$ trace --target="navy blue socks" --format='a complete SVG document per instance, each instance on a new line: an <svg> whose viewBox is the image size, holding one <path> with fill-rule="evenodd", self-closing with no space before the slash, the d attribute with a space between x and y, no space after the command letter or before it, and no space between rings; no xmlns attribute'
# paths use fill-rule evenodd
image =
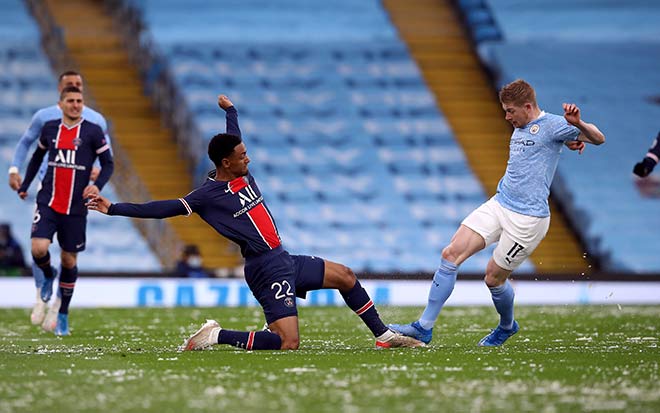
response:
<svg viewBox="0 0 660 413"><path fill-rule="evenodd" d="M77 281L78 270L77 266L70 269L61 266L61 271L59 287L60 292L61 296L61 305L59 311L60 314L68 314L69 305L74 291L75 285L76 279Z"/></svg>
<svg viewBox="0 0 660 413"><path fill-rule="evenodd" d="M375 306L373 302L358 280L356 282L352 289L347 292L341 294L347 304L362 320L371 331L375 337L379 337L384 333L389 330L384 324L380 318Z"/></svg>
<svg viewBox="0 0 660 413"><path fill-rule="evenodd" d="M46 255L40 258L38 258L33 255L33 259L35 264L41 269L43 273L46 278L51 279L54 277L53 269L50 263L50 255L48 251L47 251Z"/></svg>
<svg viewBox="0 0 660 413"><path fill-rule="evenodd" d="M279 350L281 347L281 340L280 336L269 331L246 332L222 329L218 335L218 344L226 344L247 350Z"/></svg>

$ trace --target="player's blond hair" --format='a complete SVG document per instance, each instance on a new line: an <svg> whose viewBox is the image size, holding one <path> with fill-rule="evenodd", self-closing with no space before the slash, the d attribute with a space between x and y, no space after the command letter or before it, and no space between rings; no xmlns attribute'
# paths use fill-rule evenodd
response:
<svg viewBox="0 0 660 413"><path fill-rule="evenodd" d="M535 89L527 82L521 79L518 79L506 85L500 90L499 95L500 102L503 104L512 104L516 106L522 106L526 103L531 103L535 108L537 105Z"/></svg>

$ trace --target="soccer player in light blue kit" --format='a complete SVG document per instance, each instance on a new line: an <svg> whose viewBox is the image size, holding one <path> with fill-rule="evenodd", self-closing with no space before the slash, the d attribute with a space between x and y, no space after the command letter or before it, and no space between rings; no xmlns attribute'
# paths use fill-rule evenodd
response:
<svg viewBox="0 0 660 413"><path fill-rule="evenodd" d="M599 145L606 141L603 134L595 125L582 121L579 108L574 104L563 104L564 117L541 111L538 106L534 89L524 80L517 80L501 88L499 97L507 119L515 128L510 140L510 153L505 174L499 182L496 195L476 209L464 220L447 247L443 249L441 263L433 278L427 305L420 319L412 323L389 325L394 330L427 343L432 340L432 329L444 304L452 292L456 281L458 267L467 259L493 242L499 242L486 268L485 282L490 290L495 307L500 316L499 325L489 334L479 341L478 346L500 346L520 329L514 318L514 291L508 280L509 275L534 251L546 234L550 223L548 196L563 145L581 152L584 147L583 142Z"/></svg>
<svg viewBox="0 0 660 413"><path fill-rule="evenodd" d="M22 183L22 178L19 172L25 162L29 149L41 136L43 125L50 121L63 118L62 111L57 103L41 109L34 114L28 127L16 145L15 152L9 170L9 184L12 190L18 190ZM36 296L36 301L31 314L31 322L35 325L41 325L46 331L54 331L59 308L51 308L46 316L47 304L51 297L53 283L56 277L55 270L48 259L41 269L33 260L32 269L37 291ZM73 71L65 71L58 77L58 95L68 86L74 86L83 91L83 80L80 73ZM88 121L98 125L104 133L106 142L110 145L110 138L108 134L106 118L98 112L84 105L81 116ZM38 173L39 182L43 179L46 172L48 160L45 156ZM98 160L96 160L91 175L91 180L95 181L99 174L100 169ZM53 304L58 307L59 300L55 300Z"/></svg>

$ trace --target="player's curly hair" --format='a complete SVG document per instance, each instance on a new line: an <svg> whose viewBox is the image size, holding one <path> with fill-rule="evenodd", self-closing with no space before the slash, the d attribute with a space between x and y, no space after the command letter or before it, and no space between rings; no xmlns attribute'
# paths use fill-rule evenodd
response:
<svg viewBox="0 0 660 413"><path fill-rule="evenodd" d="M210 159L217 168L222 165L222 159L226 158L232 154L236 146L242 143L241 137L231 134L221 133L214 136L209 143L208 148L208 155Z"/></svg>
<svg viewBox="0 0 660 413"><path fill-rule="evenodd" d="M518 79L506 85L500 90L499 95L500 102L504 104L512 104L516 106L522 106L526 103L530 103L534 106L537 106L536 95L534 88L527 82L521 79Z"/></svg>

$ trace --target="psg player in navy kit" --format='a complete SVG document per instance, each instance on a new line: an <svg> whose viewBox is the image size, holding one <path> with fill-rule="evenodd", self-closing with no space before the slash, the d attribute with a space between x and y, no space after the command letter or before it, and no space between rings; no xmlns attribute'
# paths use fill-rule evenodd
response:
<svg viewBox="0 0 660 413"><path fill-rule="evenodd" d="M291 255L283 249L274 220L254 179L248 170L249 157L239 129L237 112L232 103L225 95L219 95L218 105L226 111L227 133L215 135L208 145L208 154L216 167L204 184L182 198L138 204L124 203L112 204L101 196L90 197L87 208L108 214L140 218L163 218L196 213L219 233L238 244L245 259L245 280L264 311L268 329L255 332L234 331L221 328L215 320L209 320L195 333L185 341L182 350L201 350L216 344L226 344L250 350L298 349L299 345L298 316L295 297L305 298L307 291L321 289L338 289L348 306L361 318L374 335L377 347L416 347L425 345L418 340L395 333L382 322L372 301L351 270L345 266L313 256Z"/></svg>
<svg viewBox="0 0 660 413"><path fill-rule="evenodd" d="M61 250L60 292L53 307L57 312L57 318L50 318L51 310L42 325L45 330L54 332L58 335L69 335L68 312L77 277L77 253L85 249L87 209L84 204L84 199L99 193L112 174L114 166L110 148L101 127L82 118L84 103L81 90L74 86L67 86L61 92L59 105L62 110L62 118L48 121L43 125L37 147L29 163L24 181L17 190L20 197L25 200L30 184L39 171L43 158L47 154L47 170L37 197L37 204L32 229L32 253L35 264L42 270L47 281L42 288L51 288L55 275L50 263L49 247L56 232ZM94 160L99 157L101 171L95 182L89 185Z"/></svg>
<svg viewBox="0 0 660 413"><path fill-rule="evenodd" d="M38 141L45 123L52 120L58 120L62 118L62 110L58 102L53 105L41 109L35 112L28 126L16 145L14 153L9 170L9 186L14 190L18 190L23 182L19 171L25 162L31 147ZM32 272L36 289L36 299L30 315L31 324L40 325L45 329L51 331L55 322L56 323L59 305L56 299L49 308L48 304L51 298L53 279L46 279L42 271L33 260L32 265ZM59 95L66 86L74 86L84 93L84 81L82 75L78 72L68 70L59 75L57 88ZM84 119L100 126L104 132L107 143L110 144L110 137L107 130L107 122L103 115L87 106L83 106L81 114ZM40 182L44 177L48 168L48 159L44 159L37 176ZM94 181L100 172L98 159L91 171L91 180Z"/></svg>

